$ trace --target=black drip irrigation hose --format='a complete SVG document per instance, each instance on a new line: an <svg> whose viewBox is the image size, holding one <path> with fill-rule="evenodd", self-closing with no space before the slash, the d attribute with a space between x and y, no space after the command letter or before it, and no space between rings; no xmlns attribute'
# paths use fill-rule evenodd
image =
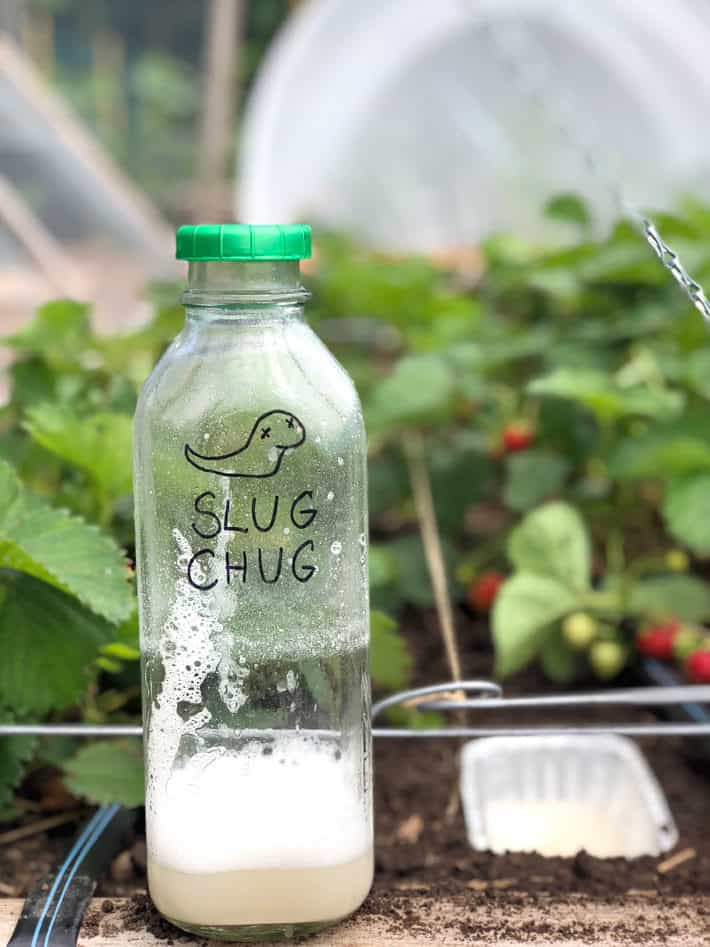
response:
<svg viewBox="0 0 710 947"><path fill-rule="evenodd" d="M7 947L76 947L83 917L100 878L107 870L115 856L125 847L135 821L135 812L113 805L99 808L79 832L65 858L56 870L35 886L25 900L22 912Z"/></svg>

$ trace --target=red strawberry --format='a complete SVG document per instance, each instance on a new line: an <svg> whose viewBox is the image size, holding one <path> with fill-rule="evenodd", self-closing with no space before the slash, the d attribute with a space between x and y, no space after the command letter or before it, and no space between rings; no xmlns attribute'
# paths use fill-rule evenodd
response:
<svg viewBox="0 0 710 947"><path fill-rule="evenodd" d="M502 573L494 571L483 572L477 580L472 583L468 590L468 600L470 605L475 609L482 612L489 611L500 589L506 578Z"/></svg>
<svg viewBox="0 0 710 947"><path fill-rule="evenodd" d="M673 656L673 644L682 627L680 622L673 620L660 625L651 626L644 629L639 633L636 639L636 645L639 652L646 656L662 660L670 660Z"/></svg>
<svg viewBox="0 0 710 947"><path fill-rule="evenodd" d="M515 421L508 424L504 429L502 433L502 441L504 449L506 453L513 453L525 450L533 443L534 437L534 432L531 426L525 421Z"/></svg>
<svg viewBox="0 0 710 947"><path fill-rule="evenodd" d="M699 650L690 655L686 661L685 666L686 673L693 682L698 683L710 683L710 648L703 650Z"/></svg>

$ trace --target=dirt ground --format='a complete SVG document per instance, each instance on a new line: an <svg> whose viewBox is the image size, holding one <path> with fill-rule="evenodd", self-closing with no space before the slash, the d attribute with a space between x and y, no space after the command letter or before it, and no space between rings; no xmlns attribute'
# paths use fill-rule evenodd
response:
<svg viewBox="0 0 710 947"><path fill-rule="evenodd" d="M646 924L645 938L662 942L672 918L687 908L687 902L710 894L710 765L689 760L686 742L649 737L640 744L666 795L680 834L675 862L669 862L668 855L635 859L596 859L584 853L572 858L547 858L534 854L512 853L501 855L473 851L467 844L463 816L456 802L459 744L453 740L380 740L375 749L376 874L374 886L364 910L380 917L395 930L430 923L415 906L436 898L466 907L466 935L494 938L485 919L493 911L499 936L501 906L509 904L512 915L521 904L562 911L585 898L612 905L626 900L633 905L626 931L619 921L616 942L636 944L645 904L653 903L656 930ZM131 897L131 908L120 912L120 924L148 929L163 940L180 936L157 916L145 895L145 846L140 827L130 846L114 861L110 876L102 881L97 893L105 899L106 914L112 912L112 898ZM76 825L69 823L6 845L0 832L0 895L19 897L50 869L70 840ZM428 683L446 678L432 614L411 616L409 638L415 657L417 682ZM462 615L459 631L467 676L489 676L491 656L485 631ZM638 721L652 719L647 711L599 708L564 719L600 723L623 719ZM486 722L531 724L546 717L525 712L523 716L488 711ZM548 687L533 671L520 676L508 690L529 693ZM594 941L594 930L576 921L575 933L582 942Z"/></svg>

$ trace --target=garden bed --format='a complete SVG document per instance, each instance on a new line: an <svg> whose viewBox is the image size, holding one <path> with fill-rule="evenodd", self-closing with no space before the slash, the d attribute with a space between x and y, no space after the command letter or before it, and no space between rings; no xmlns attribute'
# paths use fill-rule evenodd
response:
<svg viewBox="0 0 710 947"><path fill-rule="evenodd" d="M649 738L640 743L667 796L681 836L674 852L685 855L679 863L668 862L668 857L602 860L582 854L574 858L545 858L532 854L496 854L472 852L466 840L463 816L456 802L458 741L378 740L375 751L376 779L376 878L372 893L357 920L335 939L321 938L321 943L526 943L701 944L710 940L710 862L709 775L691 764L680 741ZM84 933L118 938L122 931L149 931L154 939L180 941L181 935L160 920L144 896L143 850L141 837L137 837L130 854L114 865L113 877L102 881L96 908L88 918ZM0 846L0 891L19 898L31 883L41 877L67 842L73 828L68 824L46 834ZM446 679L432 614L408 615L409 638L420 684ZM490 676L490 642L485 628L460 615L459 634L467 677ZM592 723L651 719L647 711L598 707L574 717ZM519 676L508 690L528 693L550 688L532 671ZM521 723L520 714L489 712L490 723ZM525 724L545 720L545 715L525 712Z"/></svg>

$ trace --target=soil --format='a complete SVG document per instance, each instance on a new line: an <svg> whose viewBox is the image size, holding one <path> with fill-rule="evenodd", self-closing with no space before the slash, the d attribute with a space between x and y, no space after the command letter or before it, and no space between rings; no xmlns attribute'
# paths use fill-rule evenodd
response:
<svg viewBox="0 0 710 947"><path fill-rule="evenodd" d="M381 918L393 930L431 928L430 912L432 899L445 900L463 907L460 934L493 942L511 935L500 922L500 906L510 906L512 925L516 907L522 903L544 907L554 903L555 912L584 898L611 904L629 903L628 930L619 922L612 932L615 943L663 942L670 930L668 917L688 909L688 900L710 894L710 820L708 814L710 771L690 761L678 739L647 738L639 742L665 793L681 835L675 851L686 857L668 870L658 870L668 856L601 860L582 853L573 858L546 858L535 854L474 852L468 845L457 795L459 741L451 740L378 740L375 748L376 874L374 886L364 910ZM159 939L178 943L184 938L154 912L145 894L145 848L140 832L132 846L115 860L110 877L102 881L97 893L105 898L102 919L91 914L86 923L130 930L147 929ZM47 871L65 848L74 828L71 824L12 844L0 845L0 894L20 896ZM433 614L412 612L407 623L419 684L447 679ZM491 663L488 633L483 625L462 614L458 625L466 676L490 677ZM565 720L594 723L654 720L646 710L597 707L575 715L565 711ZM516 714L488 711L485 719L492 724L535 724L551 716L520 710ZM521 693L550 692L550 687L534 670L519 676L506 690ZM646 925L642 941L637 940L645 903L660 906L656 930ZM582 942L593 942L599 931L575 921L573 935ZM113 897L127 897L132 901L113 916ZM706 899L694 907L694 917L708 910ZM544 935L544 930L529 930L530 937ZM556 937L564 934L556 923Z"/></svg>

